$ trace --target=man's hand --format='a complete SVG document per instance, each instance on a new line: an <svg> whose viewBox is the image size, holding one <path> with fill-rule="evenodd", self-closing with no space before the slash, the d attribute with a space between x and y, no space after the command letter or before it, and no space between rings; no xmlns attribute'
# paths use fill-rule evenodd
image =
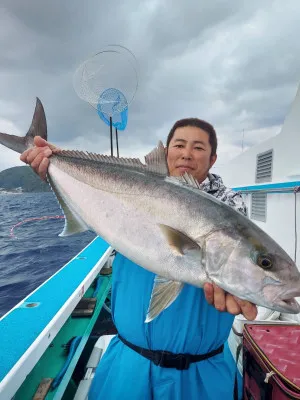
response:
<svg viewBox="0 0 300 400"><path fill-rule="evenodd" d="M257 315L257 307L253 304L248 301L242 300L226 292L214 284L206 283L204 286L205 297L208 303L214 306L217 310L222 311L226 311L231 314L235 315L242 314L248 320L254 320Z"/></svg>
<svg viewBox="0 0 300 400"><path fill-rule="evenodd" d="M42 180L46 180L46 176L49 164L49 158L51 155L60 151L60 149L49 143L45 140L39 136L35 136L34 141L35 147L28 149L20 155L20 160L30 165L33 169L40 177Z"/></svg>

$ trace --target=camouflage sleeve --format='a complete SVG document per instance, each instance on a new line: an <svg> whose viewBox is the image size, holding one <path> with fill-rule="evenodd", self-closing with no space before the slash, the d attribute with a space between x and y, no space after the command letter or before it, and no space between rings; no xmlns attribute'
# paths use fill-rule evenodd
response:
<svg viewBox="0 0 300 400"><path fill-rule="evenodd" d="M246 216L248 216L248 212L247 207L244 201L240 192L233 191L232 189L226 188L226 189L222 194L222 196L218 199L222 201L223 201L227 204L232 207Z"/></svg>

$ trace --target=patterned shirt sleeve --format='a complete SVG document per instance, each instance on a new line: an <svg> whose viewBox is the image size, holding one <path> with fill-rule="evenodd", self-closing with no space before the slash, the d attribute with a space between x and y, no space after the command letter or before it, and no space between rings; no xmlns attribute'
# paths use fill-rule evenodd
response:
<svg viewBox="0 0 300 400"><path fill-rule="evenodd" d="M233 191L232 189L226 188L225 190L219 198L219 200L223 201L227 204L232 207L246 216L248 216L247 206L243 200L242 196L240 192Z"/></svg>

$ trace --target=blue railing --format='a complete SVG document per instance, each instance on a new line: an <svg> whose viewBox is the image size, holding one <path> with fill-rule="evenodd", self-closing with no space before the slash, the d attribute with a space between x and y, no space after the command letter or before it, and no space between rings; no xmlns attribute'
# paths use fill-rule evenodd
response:
<svg viewBox="0 0 300 400"><path fill-rule="evenodd" d="M239 191L243 193L263 192L272 193L292 193L299 190L300 185L300 181L290 181L288 182L269 183L263 184L258 184L254 185L244 186L233 187L232 189L236 191Z"/></svg>

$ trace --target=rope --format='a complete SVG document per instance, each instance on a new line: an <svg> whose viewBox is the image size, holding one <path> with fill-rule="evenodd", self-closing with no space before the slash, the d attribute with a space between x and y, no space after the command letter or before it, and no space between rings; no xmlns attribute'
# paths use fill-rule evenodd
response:
<svg viewBox="0 0 300 400"><path fill-rule="evenodd" d="M14 229L19 226L25 223L32 221L38 221L50 219L62 219L66 218L63 216L58 215L54 216L48 216L38 217L26 219L22 221L21 221L13 226L10 230L10 237L15 237L14 233Z"/></svg>

